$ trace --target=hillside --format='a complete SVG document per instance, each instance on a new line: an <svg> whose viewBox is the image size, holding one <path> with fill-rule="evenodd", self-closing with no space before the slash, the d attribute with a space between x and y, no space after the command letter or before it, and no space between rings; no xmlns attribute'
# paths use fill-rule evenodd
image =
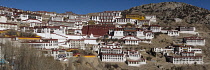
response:
<svg viewBox="0 0 210 70"><path fill-rule="evenodd" d="M11 59L10 61L12 61L13 55L16 51L16 54L21 55L21 57L18 57L16 61L19 65L17 69L28 69L30 70L43 69L48 70L46 69L57 70L111 70L188 70L186 69L195 70L208 70L210 67L210 42L210 11L206 9L194 6L189 4L178 2L163 2L159 3L153 3L139 6L133 7L127 10L122 11L122 15L125 17L126 14L152 15L156 15L157 19L157 22L151 24L157 24L163 27L167 26L174 27L170 29L175 29L177 25L178 26L195 26L196 28L196 32L199 32L199 36L205 39L207 45L203 46L195 46L193 47L202 49L202 54L205 64L201 65L197 65L195 64L191 65L185 64L187 65L177 65L167 62L166 61L166 60L162 54L153 55L151 51L152 48L157 47L161 47L163 48L170 45L173 45L173 41L177 39L181 39L184 37L194 36L196 35L188 34L180 34L180 36L176 37L171 37L165 34L159 33L155 33L155 37L150 44L145 43L141 43L138 45L133 46L131 45L124 45L123 49L127 49L129 50L133 49L141 51L140 52L147 61L147 64L143 65L139 67L135 67L129 66L125 63L110 62L103 62L97 57L83 57L83 55L82 55L78 57L71 57L68 62L60 61L63 63L59 63L59 61L54 61L52 57L40 57L36 55L31 55L29 54L33 54L37 51L29 48L29 49L30 50L25 52L23 51L28 49L28 48L14 49L16 50L12 52L8 51L3 51L9 55L5 56ZM113 30L115 26L109 25L105 27L106 26L96 25L91 25L96 23L93 22L95 21L89 21L90 26L83 26L83 29L81 29L82 33L87 33L87 36L93 34L97 34L101 36L108 33L106 32L110 30L106 28L112 28ZM35 34L28 34L24 32L15 33L14 31L9 31L5 34L8 34L10 36L15 35L13 36L24 37L34 37L37 35ZM105 39L101 40L105 42L109 42L124 41L120 38L115 41L113 40L115 39ZM68 12L64 13L56 13L60 16L66 15L66 14L73 15L79 15L72 12ZM48 22L51 16L47 15L42 15L43 18L45 18L44 22ZM93 51L89 49L84 51L87 51L85 52L80 52L78 53L86 55L90 53L88 52L93 52ZM89 13L88 16L97 16L100 14L98 13ZM177 18L182 19L182 22L175 22L173 18ZM4 48L2 48L8 50L13 50L14 48L13 46ZM56 37L57 40L61 36L54 36L52 33L51 36L53 40ZM39 35L44 37L48 36L48 34L42 35L40 35L41 33L37 34ZM82 14L81 16L77 16L81 19L83 19ZM23 66L27 66L28 64L32 64L26 68ZM67 44L68 46L70 40L67 40ZM82 40L84 39L86 40L82 35L81 38ZM70 35L66 38L70 39ZM86 38L88 39L87 40L91 40L91 38ZM7 45L9 46L13 44L6 44ZM88 47L89 47L94 45L88 45ZM32 57L34 57L37 59L32 59ZM34 61L39 60L38 63ZM66 16L65 18L69 18L70 17ZM57 34L62 33L57 31L59 33L55 33ZM84 42L86 41L78 41L80 42ZM75 21L72 22L77 22L75 18ZM30 58L31 61L27 60ZM71 37L77 37L75 36L71 35L73 36ZM62 45L58 47L61 48ZM94 52L93 54L98 54ZM25 45L25 47L29 46ZM90 28L88 27L93 26ZM81 48L81 46L78 47ZM76 29L75 32L76 34ZM63 41L62 44L64 43ZM57 50L56 53L57 55ZM29 53L26 52L31 52Z"/></svg>
<svg viewBox="0 0 210 70"><path fill-rule="evenodd" d="M200 24L200 23L205 24L209 24L210 22L210 11L206 9L194 6L189 4L178 2L162 2L160 3L153 3L139 6L133 7L127 10L125 10L123 11L123 15L128 14L133 14L150 15L156 15L157 19L158 22L161 23L168 23L172 22L170 20L175 18L179 18L183 20L183 22L189 23L189 24L193 23Z"/></svg>

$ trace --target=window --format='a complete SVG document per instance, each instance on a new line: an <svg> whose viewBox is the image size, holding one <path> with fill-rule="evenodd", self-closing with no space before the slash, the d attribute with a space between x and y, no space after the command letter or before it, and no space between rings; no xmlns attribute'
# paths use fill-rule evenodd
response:
<svg viewBox="0 0 210 70"><path fill-rule="evenodd" d="M69 53L67 53L67 56L69 56Z"/></svg>

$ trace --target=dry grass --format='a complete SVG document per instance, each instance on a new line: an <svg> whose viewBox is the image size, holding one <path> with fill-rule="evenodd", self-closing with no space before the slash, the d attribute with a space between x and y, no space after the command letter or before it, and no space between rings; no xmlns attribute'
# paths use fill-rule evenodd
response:
<svg viewBox="0 0 210 70"><path fill-rule="evenodd" d="M152 45L156 47L165 47L169 45L171 45L171 44L173 41L172 37L169 36L165 34L161 34L159 35L154 39L152 41Z"/></svg>

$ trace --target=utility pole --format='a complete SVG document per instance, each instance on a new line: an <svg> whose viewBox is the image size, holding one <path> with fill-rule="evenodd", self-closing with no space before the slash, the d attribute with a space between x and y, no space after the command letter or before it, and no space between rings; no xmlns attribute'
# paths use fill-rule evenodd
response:
<svg viewBox="0 0 210 70"><path fill-rule="evenodd" d="M2 59L2 42L1 44L1 61ZM2 67L2 62L1 64L1 69Z"/></svg>
<svg viewBox="0 0 210 70"><path fill-rule="evenodd" d="M157 52L155 52L156 61L155 62L156 67L157 65Z"/></svg>
<svg viewBox="0 0 210 70"><path fill-rule="evenodd" d="M2 57L2 49L3 41L1 37L2 44L1 42L0 45L1 43L0 49L1 47L1 53L0 51L1 55L0 53L1 57L1 62L3 60ZM2 68L2 62L1 64L1 70Z"/></svg>

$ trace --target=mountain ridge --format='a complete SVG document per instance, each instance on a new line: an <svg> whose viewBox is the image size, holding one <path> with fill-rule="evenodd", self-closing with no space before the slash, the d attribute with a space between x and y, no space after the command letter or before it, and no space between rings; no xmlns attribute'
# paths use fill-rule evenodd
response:
<svg viewBox="0 0 210 70"><path fill-rule="evenodd" d="M139 6L133 7L127 10L122 11L122 15L125 16L127 14L134 14L151 15L156 15L157 19L158 21L159 19L159 23L171 23L167 20L169 19L174 18L179 18L183 20L185 22L190 24L194 23L203 24L209 24L210 22L210 11L206 9L195 6L188 4L180 2L162 2L160 3L152 3Z"/></svg>

